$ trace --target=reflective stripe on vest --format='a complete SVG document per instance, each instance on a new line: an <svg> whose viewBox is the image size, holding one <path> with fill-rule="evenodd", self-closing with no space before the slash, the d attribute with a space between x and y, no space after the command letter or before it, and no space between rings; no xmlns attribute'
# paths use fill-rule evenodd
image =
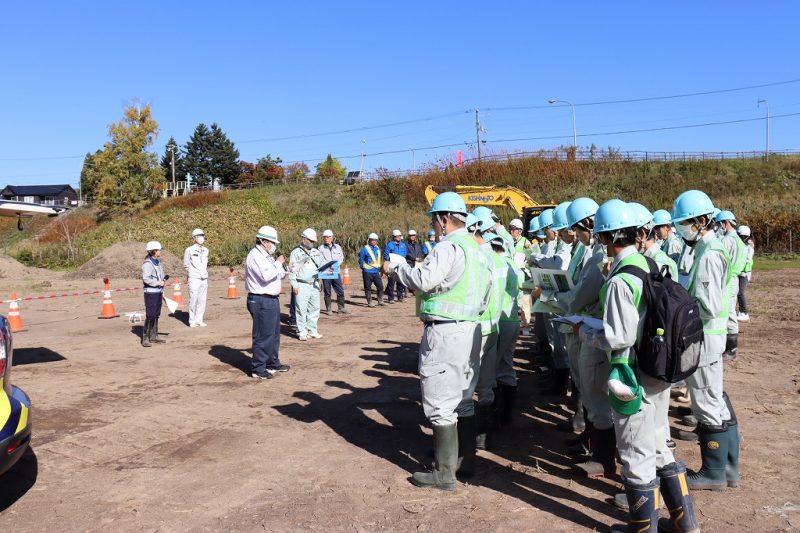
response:
<svg viewBox="0 0 800 533"><path fill-rule="evenodd" d="M626 283L632 291L634 304L640 313L642 303L641 298L642 286L640 285L641 281L636 277L626 273L615 274ZM626 266L631 265L641 269L645 272L649 272L649 266L645 257L641 254L637 252L632 254L620 261L615 270L616 271ZM613 271L612 274L600 289L600 299L601 309L605 309L608 286L613 275ZM614 364L620 363L629 364L630 362L629 357L612 357L609 363ZM632 345L627 353L634 348Z"/></svg>
<svg viewBox="0 0 800 533"><path fill-rule="evenodd" d="M507 269L505 261L496 253L492 249L481 248L482 252L484 253L491 264L493 284L488 305L486 309L480 316L481 332L484 337L499 330L498 322L502 311L503 300L503 296L506 286Z"/></svg>
<svg viewBox="0 0 800 533"><path fill-rule="evenodd" d="M568 268L568 273L571 277L573 283L576 283L583 266L583 260L586 250L585 245L581 242L577 242L577 245L573 248L570 262Z"/></svg>
<svg viewBox="0 0 800 533"><path fill-rule="evenodd" d="M419 314L440 317L447 319L477 322L484 308L484 301L485 289L489 281L490 267L488 260L480 249L472 236L464 232L460 234L450 234L444 239L461 248L465 255L465 269L461 277L453 287L443 292L437 293L425 293L420 296Z"/></svg>
<svg viewBox="0 0 800 533"><path fill-rule="evenodd" d="M703 255L709 252L715 252L722 255L726 266L727 273L723 290L722 305L723 310L718 317L708 320L703 320L703 330L705 334L714 335L727 335L727 321L729 313L729 306L727 303L729 300L731 276L730 263L730 257L726 249L720 240L715 238L708 243L702 250L700 254L695 256L693 265L689 275L689 283L687 289L694 297L694 286L696 279L698 266ZM696 246L695 248L695 255L697 253Z"/></svg>
<svg viewBox="0 0 800 533"><path fill-rule="evenodd" d="M372 249L369 245L365 245L365 249L371 260L366 264L372 268L380 268L381 265L380 252L378 252L378 257L376 257Z"/></svg>
<svg viewBox="0 0 800 533"><path fill-rule="evenodd" d="M737 277L743 272L747 261L747 256L748 254L747 247L738 235L734 232L730 235L726 234L726 237L732 239L735 245L735 256L732 258L732 262L730 266L731 276Z"/></svg>

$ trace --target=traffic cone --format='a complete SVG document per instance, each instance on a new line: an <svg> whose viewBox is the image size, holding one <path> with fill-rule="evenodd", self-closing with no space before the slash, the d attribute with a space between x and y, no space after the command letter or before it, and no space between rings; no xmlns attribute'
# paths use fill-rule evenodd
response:
<svg viewBox="0 0 800 533"><path fill-rule="evenodd" d="M239 299L236 284L236 278L233 267L230 270L229 285L227 293L226 299Z"/></svg>
<svg viewBox="0 0 800 533"><path fill-rule="evenodd" d="M7 318L12 333L23 331L23 326L21 318L19 305L16 300L17 298L16 293L11 293L10 298L9 312Z"/></svg>
<svg viewBox="0 0 800 533"><path fill-rule="evenodd" d="M348 267L345 267L342 272L342 281L344 286L348 286L351 284L351 280L350 276L349 269Z"/></svg>
<svg viewBox="0 0 800 533"><path fill-rule="evenodd" d="M173 285L173 295L172 300L177 303L177 308L183 308L184 302L182 295L181 288L181 284L178 282Z"/></svg>
<svg viewBox="0 0 800 533"><path fill-rule="evenodd" d="M102 303L101 314L98 318L103 319L108 319L115 318L119 316L116 312L112 299L111 294L109 279L105 277L104 282L104 288L103 299Z"/></svg>

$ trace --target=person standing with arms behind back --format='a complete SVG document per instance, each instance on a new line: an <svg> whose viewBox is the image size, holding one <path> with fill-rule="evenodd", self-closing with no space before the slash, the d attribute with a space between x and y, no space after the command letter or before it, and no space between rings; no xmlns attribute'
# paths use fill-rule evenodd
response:
<svg viewBox="0 0 800 533"><path fill-rule="evenodd" d="M143 347L149 347L151 342L158 343L167 342L158 338L158 321L162 305L163 288L168 277L164 275L163 267L160 262L162 246L158 241L151 241L146 244L147 255L142 266L142 274L144 298L146 314L141 343Z"/></svg>
<svg viewBox="0 0 800 533"><path fill-rule="evenodd" d="M750 320L748 312L747 301L745 292L747 285L750 281L752 276L753 259L754 255L754 241L751 235L751 228L745 225L740 225L737 232L747 248L746 259L742 273L739 276L739 291L737 298L739 307L737 316L738 322L746 322Z"/></svg>
<svg viewBox="0 0 800 533"><path fill-rule="evenodd" d="M199 228L192 231L193 244L185 249L183 262L188 278L189 302L189 327L206 327L207 325L204 321L204 315L206 306L208 285L208 272L207 268L209 249L203 246L205 240L204 231Z"/></svg>
<svg viewBox="0 0 800 533"><path fill-rule="evenodd" d="M345 306L345 300L344 289L340 278L334 279L322 279L323 283L325 307L325 311L322 312L327 315L337 312L344 314L348 313ZM344 254L340 245L334 242L334 235L331 229L326 229L323 233L323 243L318 249L322 255L325 263L332 261L339 261L340 267L344 262ZM332 288L336 292L338 311L332 311Z"/></svg>
<svg viewBox="0 0 800 533"><path fill-rule="evenodd" d="M252 337L252 358L251 377L262 380L270 379L278 372L287 372L290 366L281 364L279 357L280 333L280 320L279 297L281 290L281 283L287 272L284 267L285 259L283 255L273 258L279 243L277 232L273 226L262 226L257 232L255 245L246 258L246 272L247 308L253 320Z"/></svg>
<svg viewBox="0 0 800 533"><path fill-rule="evenodd" d="M392 240L386 246L384 250L384 261L388 261L390 252L405 258L407 254L407 250L406 245L403 241L402 231L396 229L392 231ZM406 287L398 280L396 275L390 274L388 280L387 287L388 303L393 304L395 300L400 303L405 299Z"/></svg>
<svg viewBox="0 0 800 533"><path fill-rule="evenodd" d="M377 291L377 305L381 306L385 305L382 300L384 288L380 273L381 261L381 251L377 244L378 240L378 235L374 232L369 234L368 239L368 244L361 249L359 256L359 266L362 270L362 276L366 300L368 307L374 307L371 290L373 283Z"/></svg>

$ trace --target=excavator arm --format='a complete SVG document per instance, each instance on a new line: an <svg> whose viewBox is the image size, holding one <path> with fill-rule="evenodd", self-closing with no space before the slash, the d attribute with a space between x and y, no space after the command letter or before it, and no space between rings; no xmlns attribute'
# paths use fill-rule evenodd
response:
<svg viewBox="0 0 800 533"><path fill-rule="evenodd" d="M439 187L429 185L425 190L426 199L430 205L438 194L450 189L460 195L468 206L500 206L509 208L515 211L518 217L522 218L524 226L528 227L529 220L545 209L556 207L552 204L541 204L536 202L525 192L514 187L506 186L471 186Z"/></svg>

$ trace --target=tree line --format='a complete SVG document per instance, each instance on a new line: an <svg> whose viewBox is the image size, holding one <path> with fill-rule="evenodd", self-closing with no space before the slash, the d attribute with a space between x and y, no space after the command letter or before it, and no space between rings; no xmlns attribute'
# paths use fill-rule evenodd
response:
<svg viewBox="0 0 800 533"><path fill-rule="evenodd" d="M182 146L171 136L159 161L156 153L150 151L159 132L159 125L153 117L150 104L126 106L121 120L108 126L109 141L100 149L85 156L81 176L81 188L84 196L92 198L97 206L108 211L140 209L151 204L161 197L169 182L189 182L193 188L248 183L297 181L309 175L309 167L303 162L283 163L282 159L269 154L258 159L255 163L241 160L239 151L218 124L198 124L188 141ZM346 168L329 153L327 158L315 166L316 177L322 181L340 180L346 175Z"/></svg>

